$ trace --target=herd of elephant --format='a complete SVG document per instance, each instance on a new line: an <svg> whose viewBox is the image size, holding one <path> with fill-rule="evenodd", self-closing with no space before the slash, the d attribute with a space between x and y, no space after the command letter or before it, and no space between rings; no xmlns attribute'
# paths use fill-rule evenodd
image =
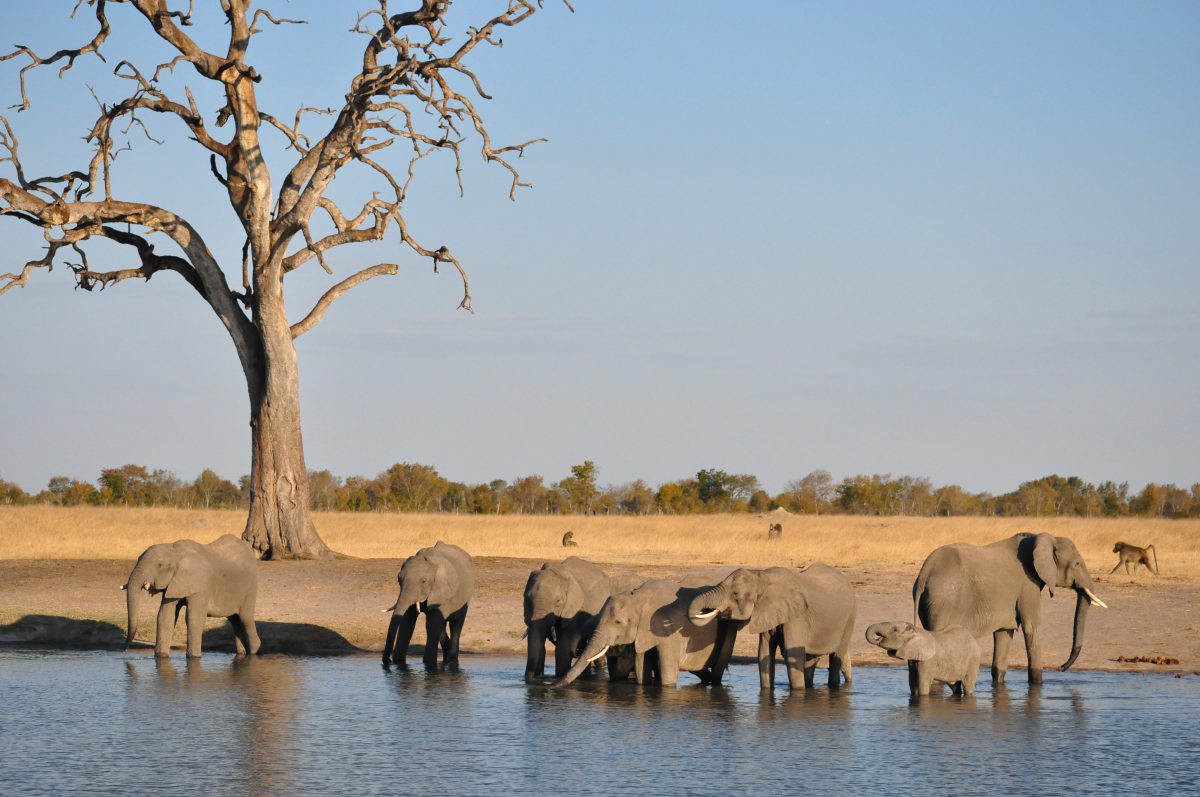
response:
<svg viewBox="0 0 1200 797"><path fill-rule="evenodd" d="M553 646L556 687L606 667L610 679L674 685L682 671L693 673L704 683L720 684L739 632L757 634L760 686L773 687L777 652L782 657L790 688L812 688L817 660L827 655L829 686L836 687L853 676L848 651L856 620L856 598L848 577L822 562L798 568L737 569L716 585L688 577L679 583L608 575L592 562L573 556L531 572L523 594L527 644L526 681L544 677L547 642ZM1069 588L1077 594L1071 654L1062 669L1067 670L1080 654L1089 605L1107 606L1096 596L1087 567L1071 539L1047 534L1020 533L989 545L952 544L936 548L926 559L913 585L914 621L877 622L866 628L866 640L908 663L909 687L913 695L925 695L942 683L960 694L973 692L981 653L976 638L993 635L992 680L1003 683L1011 640L1018 627L1023 631L1031 685L1042 682L1041 592ZM189 540L151 546L139 557L126 583L128 614L127 644L132 644L143 594L161 594L154 651L165 657L181 610L187 608L187 656L199 657L205 617L227 617L233 627L237 654L255 654L261 645L254 623L257 578L256 558L248 544L231 534L205 545ZM462 631L476 581L472 557L461 548L440 541L409 556L398 573L399 595L392 607L382 655L384 667L403 664L419 615L425 614L424 664L434 667L457 662Z"/></svg>

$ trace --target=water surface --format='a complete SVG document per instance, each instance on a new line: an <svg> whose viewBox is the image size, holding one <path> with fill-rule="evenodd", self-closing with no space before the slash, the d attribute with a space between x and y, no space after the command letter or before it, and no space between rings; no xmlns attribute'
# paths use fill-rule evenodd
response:
<svg viewBox="0 0 1200 797"><path fill-rule="evenodd" d="M908 698L906 672L898 668L857 668L852 688L791 693L785 686L763 693L754 666L731 666L724 689L689 684L675 689L584 681L561 691L522 682L523 659L465 657L459 672L383 671L374 657L235 657L207 652L199 662L134 653L0 650L0 794L395 795L503 795L552 790L574 795L670 795L846 793L990 795L1005 794L1200 794L1196 741L1200 725L1200 679L1085 672L1047 673L1044 687L1030 690L1014 671L1012 685L994 692L984 674L974 698Z"/></svg>

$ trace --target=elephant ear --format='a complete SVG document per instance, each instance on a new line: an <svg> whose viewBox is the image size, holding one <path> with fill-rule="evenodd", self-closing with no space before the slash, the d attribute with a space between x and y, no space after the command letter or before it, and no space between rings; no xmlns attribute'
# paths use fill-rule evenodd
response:
<svg viewBox="0 0 1200 797"><path fill-rule="evenodd" d="M797 574L772 572L769 571L760 576L760 589L754 609L745 628L747 633L756 634L763 633L805 613L809 608L802 584Z"/></svg>
<svg viewBox="0 0 1200 797"><path fill-rule="evenodd" d="M914 635L900 646L896 651L896 658L912 661L927 661L933 658L937 651L937 643L929 632L916 629Z"/></svg>
<svg viewBox="0 0 1200 797"><path fill-rule="evenodd" d="M566 593L561 616L564 619L569 619L574 617L583 609L584 597L583 590L577 579L573 578L568 575L564 579L566 583Z"/></svg>
<svg viewBox="0 0 1200 797"><path fill-rule="evenodd" d="M446 558L438 556L435 561L435 566L428 604L441 606L447 603L457 593L459 585L459 574L453 565Z"/></svg>
<svg viewBox="0 0 1200 797"><path fill-rule="evenodd" d="M173 575L168 583L165 593L165 597L171 599L185 598L203 591L208 584L211 575L210 570L206 563L197 552L185 551L178 558Z"/></svg>
<svg viewBox="0 0 1200 797"><path fill-rule="evenodd" d="M1032 557L1033 569L1046 588L1050 597L1053 598L1056 584L1057 567L1054 554L1055 538L1047 533L1036 534Z"/></svg>

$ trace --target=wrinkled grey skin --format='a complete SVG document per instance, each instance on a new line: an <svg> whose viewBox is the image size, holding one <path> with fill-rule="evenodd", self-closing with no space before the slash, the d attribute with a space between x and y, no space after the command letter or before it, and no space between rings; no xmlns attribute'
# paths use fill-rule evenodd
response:
<svg viewBox="0 0 1200 797"><path fill-rule="evenodd" d="M426 667L435 668L438 663L438 645L442 648L443 664L456 666L459 654L459 643L475 581L475 569L470 555L457 546L438 541L434 546L421 549L405 561L397 577L400 589L396 604L385 611L392 611L382 656L383 666L387 667L394 661L398 667L404 667L407 651L419 613L425 612L427 638L423 658Z"/></svg>
<svg viewBox="0 0 1200 797"><path fill-rule="evenodd" d="M150 546L139 557L125 584L128 617L126 648L133 642L144 594L163 595L157 618L155 656L168 657L174 629L180 612L187 607L187 657L201 657L201 642L206 617L227 617L233 626L237 654L256 654L261 646L254 620L258 580L256 557L250 545L232 534L227 534L207 545L188 540Z"/></svg>
<svg viewBox="0 0 1200 797"><path fill-rule="evenodd" d="M1107 607L1094 593L1094 583L1078 550L1069 538L1045 534L1021 533L983 547L960 543L937 548L927 557L913 586L914 611L924 628L934 631L961 624L974 638L993 634L994 652L991 670L993 683L1004 682L1010 643L1018 626L1023 632L1028 659L1028 683L1042 683L1041 621L1040 602L1043 587L1053 597L1056 588L1071 588L1077 594L1071 655L1061 669L1068 670L1081 652L1089 604Z"/></svg>
<svg viewBox="0 0 1200 797"><path fill-rule="evenodd" d="M569 684L582 674L590 662L604 655L616 645L632 645L634 652L634 670L637 683L646 684L656 680L652 670L657 667L657 681L666 687L675 685L682 670L698 675L704 683L719 683L732 651L733 634L719 636L724 627L717 623L697 626L687 618L687 609L695 595L710 589L706 586L690 586L652 579L634 590L614 594L605 603L595 621L595 628L579 658L564 677L555 683L556 687Z"/></svg>
<svg viewBox="0 0 1200 797"><path fill-rule="evenodd" d="M855 595L848 578L834 568L815 562L804 570L780 567L758 570L738 569L714 588L698 596L691 602L688 613L693 622L702 623L718 617L736 621L748 632L759 634L758 656L761 688L774 688L775 650L782 650L790 688L813 688L816 661L822 655L829 654L829 686L839 686L842 674L848 683L853 677L848 653L856 611Z"/></svg>
<svg viewBox="0 0 1200 797"><path fill-rule="evenodd" d="M525 679L529 681L544 674L547 640L555 646L555 676L561 678L569 670L574 656L585 638L584 628L589 620L598 613L610 594L610 579L599 567L581 558L572 556L561 562L543 564L541 569L531 572L524 591L524 618L526 626L527 656Z"/></svg>
<svg viewBox="0 0 1200 797"><path fill-rule="evenodd" d="M956 625L932 632L916 627L911 623L894 621L871 624L865 632L867 641L886 650L891 657L908 661L910 693L914 695L929 695L934 681L950 685L956 695L972 695L977 678L981 652L978 643L964 627Z"/></svg>

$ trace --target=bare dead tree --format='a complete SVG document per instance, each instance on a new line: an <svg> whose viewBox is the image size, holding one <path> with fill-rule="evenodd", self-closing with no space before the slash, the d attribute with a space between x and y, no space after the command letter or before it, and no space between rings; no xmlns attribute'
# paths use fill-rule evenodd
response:
<svg viewBox="0 0 1200 797"><path fill-rule="evenodd" d="M251 422L251 501L244 537L268 558L322 558L332 555L315 530L309 511L309 488L302 443L295 339L315 327L338 297L376 277L398 274L398 263L382 261L334 282L299 321L289 322L284 305L285 278L313 261L333 275L327 255L337 247L379 241L392 228L408 250L439 265L452 264L462 282L461 309L473 310L468 273L446 245L425 246L410 232L402 210L418 162L432 153L447 152L454 160L460 192L463 147L475 139L485 160L511 174L510 197L526 186L512 161L541 138L504 146L494 144L476 103L490 98L465 60L479 45L502 45L498 32L528 20L540 7L540 0L504 0L504 10L456 39L446 29L450 0L413 0L414 10L393 12L384 0L359 17L353 31L365 37L360 71L351 77L342 108L301 107L289 121L261 109L256 93L261 74L246 56L261 25L280 26L297 21L277 17L249 0L217 0L230 30L225 52L209 52L189 36L194 0L183 10L170 10L167 0L77 0L73 14L90 7L99 29L81 46L44 56L22 45L0 59L19 63L20 111L31 107L25 77L33 70L57 66L60 79L81 57L99 57L110 32L109 7L131 5L148 23L147 31L168 44L173 58L147 71L122 58L113 73L129 82L130 93L117 103L101 103L98 117L87 131L91 159L77 168L31 177L21 161L18 138L8 118L0 117L0 216L39 226L46 242L45 254L0 277L0 295L25 285L34 271L51 269L60 255L68 256L76 287L92 292L132 279L147 281L160 270L180 275L211 308L234 342L247 383ZM110 174L124 137L155 114L177 121L206 157L245 233L240 289L233 287L199 231L171 209L115 195ZM371 170L383 188L348 211L327 196L327 189L346 167ZM216 88L225 101L213 114L202 112L189 85L181 97L169 97L161 77L185 66ZM281 137L296 158L277 188L259 143L265 127ZM89 263L87 242L98 238L128 248L130 264L104 270ZM302 132L302 122L321 117L332 119L318 137ZM180 254L159 254L160 235L177 245ZM396 163L382 159L391 148L408 152ZM320 235L313 230L317 212L329 219Z"/></svg>

